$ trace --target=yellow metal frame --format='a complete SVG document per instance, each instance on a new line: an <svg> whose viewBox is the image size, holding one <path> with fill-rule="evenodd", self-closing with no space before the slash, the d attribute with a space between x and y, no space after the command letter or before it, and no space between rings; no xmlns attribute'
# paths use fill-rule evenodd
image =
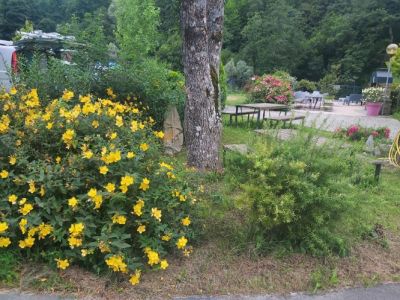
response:
<svg viewBox="0 0 400 300"><path fill-rule="evenodd" d="M396 136L394 140L394 142L389 152L389 159L392 164L398 167L400 167L400 131Z"/></svg>

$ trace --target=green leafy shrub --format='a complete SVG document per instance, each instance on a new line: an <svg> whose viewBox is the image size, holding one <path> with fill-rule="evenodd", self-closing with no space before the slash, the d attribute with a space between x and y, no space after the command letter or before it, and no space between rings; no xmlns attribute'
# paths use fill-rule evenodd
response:
<svg viewBox="0 0 400 300"><path fill-rule="evenodd" d="M112 88L118 96L118 99L122 101L128 96L138 98L142 101L143 105L148 107L148 114L152 116L157 122L158 126L162 125L164 119L164 115L169 105L176 105L182 117L183 115L185 97L184 84L184 79L181 73L169 70L166 66L155 60L150 59L130 65L126 64L117 66L112 68L98 68L82 57L80 57L77 64L67 65L58 59L52 58L45 60L43 56L37 54L30 60L25 59L22 65L21 70L16 81L23 85L28 89L36 88L41 99L47 102L59 96L65 89L72 90L78 95L85 95L90 93L98 97L107 97L105 92L108 88Z"/></svg>
<svg viewBox="0 0 400 300"><path fill-rule="evenodd" d="M304 79L303 79L299 81L296 86L296 90L311 92L315 91L317 88L317 87L315 82Z"/></svg>
<svg viewBox="0 0 400 300"><path fill-rule="evenodd" d="M240 186L242 194L238 205L248 211L249 238L259 251L270 250L278 246L308 252L314 255L325 255L333 253L345 255L349 249L345 239L335 229L343 215L349 213L353 205L352 199L347 195L347 191L354 189L357 184L369 185L373 179L366 173L362 162L356 159L351 148L341 149L339 145L332 144L321 146L316 146L315 139L311 134L301 134L287 142L269 140L264 143L254 145L253 152L246 156L232 155L227 163L227 170L235 179L234 186Z"/></svg>
<svg viewBox="0 0 400 300"><path fill-rule="evenodd" d="M36 255L61 269L65 269L71 264L81 265L98 272L109 268L113 271L131 275L131 284L139 283L140 272L147 264L156 269L165 269L169 264L164 257L175 248L187 255L191 252L187 241L192 238L190 211L192 200L186 183L180 179L173 166L161 159L159 140L163 138L163 132L153 130L154 120L150 117L145 117L136 100L122 103L113 100L117 97L111 89L107 90L108 98L99 99L89 95L76 97L72 91L64 91L63 96L43 105L35 88L28 93L18 92L13 88L10 93L0 95L0 200L0 248L14 248L23 253Z"/></svg>
<svg viewBox="0 0 400 300"><path fill-rule="evenodd" d="M162 124L164 119L164 115L169 105L176 105L181 116L183 116L185 98L184 83L184 78L181 73L169 70L166 66L153 59L149 59L145 61L129 65L120 65L114 68L108 69L100 73L100 77L95 89L95 93L101 96L108 87L111 87L120 97L125 98L129 96L137 96L149 109L149 114L156 120L158 124Z"/></svg>

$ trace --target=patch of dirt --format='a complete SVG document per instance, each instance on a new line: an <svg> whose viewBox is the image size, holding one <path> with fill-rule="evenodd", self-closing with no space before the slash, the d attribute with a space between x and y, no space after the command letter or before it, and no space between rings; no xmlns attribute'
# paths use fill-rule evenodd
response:
<svg viewBox="0 0 400 300"><path fill-rule="evenodd" d="M400 238L385 232L389 247L385 248L381 245L372 241L366 241L353 248L351 256L344 258L335 257L320 259L301 254L295 254L282 258L277 258L273 256L255 257L250 254L235 255L229 252L224 252L214 244L209 244L196 249L191 257L169 259L170 267L165 271L150 271L143 274L141 283L133 288L125 279L119 282L112 281L107 278L100 278L86 271L76 268L72 268L61 274L63 281L74 288L65 294L82 299L167 299L176 296L204 295L249 294L286 294L290 292L309 291L313 288L310 284L310 279L313 272L322 268L328 268L337 270L338 282L336 288L359 286L367 286L383 282L389 282L400 279Z"/></svg>

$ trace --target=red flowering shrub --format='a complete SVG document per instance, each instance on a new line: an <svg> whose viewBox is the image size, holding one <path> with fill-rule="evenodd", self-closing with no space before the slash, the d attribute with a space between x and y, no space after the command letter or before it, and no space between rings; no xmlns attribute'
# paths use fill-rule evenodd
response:
<svg viewBox="0 0 400 300"><path fill-rule="evenodd" d="M370 135L377 139L388 139L390 136L390 129L388 128L379 128L377 129L365 128L358 125L352 125L347 128L337 128L335 132L335 135L341 137L346 137L352 140L356 140L358 141L363 139L367 139Z"/></svg>
<svg viewBox="0 0 400 300"><path fill-rule="evenodd" d="M258 102L262 102L284 104L290 104L293 98L293 91L290 83L279 78L275 76L269 75L264 75L260 77L258 76L252 78L253 82L250 85L248 89L250 93L252 100Z"/></svg>

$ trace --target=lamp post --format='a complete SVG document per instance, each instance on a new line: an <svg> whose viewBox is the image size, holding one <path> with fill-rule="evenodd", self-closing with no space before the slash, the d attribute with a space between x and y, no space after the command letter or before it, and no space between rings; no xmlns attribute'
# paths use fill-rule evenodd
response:
<svg viewBox="0 0 400 300"><path fill-rule="evenodd" d="M393 44L388 45L386 49L386 52L389 56L389 63L386 81L385 90L385 95L384 102L382 110L382 116L383 114L385 109L385 105L387 101L390 97L390 93L388 93L389 77L390 72L391 74L391 67L392 57L396 54L399 47L397 44L391 43Z"/></svg>

